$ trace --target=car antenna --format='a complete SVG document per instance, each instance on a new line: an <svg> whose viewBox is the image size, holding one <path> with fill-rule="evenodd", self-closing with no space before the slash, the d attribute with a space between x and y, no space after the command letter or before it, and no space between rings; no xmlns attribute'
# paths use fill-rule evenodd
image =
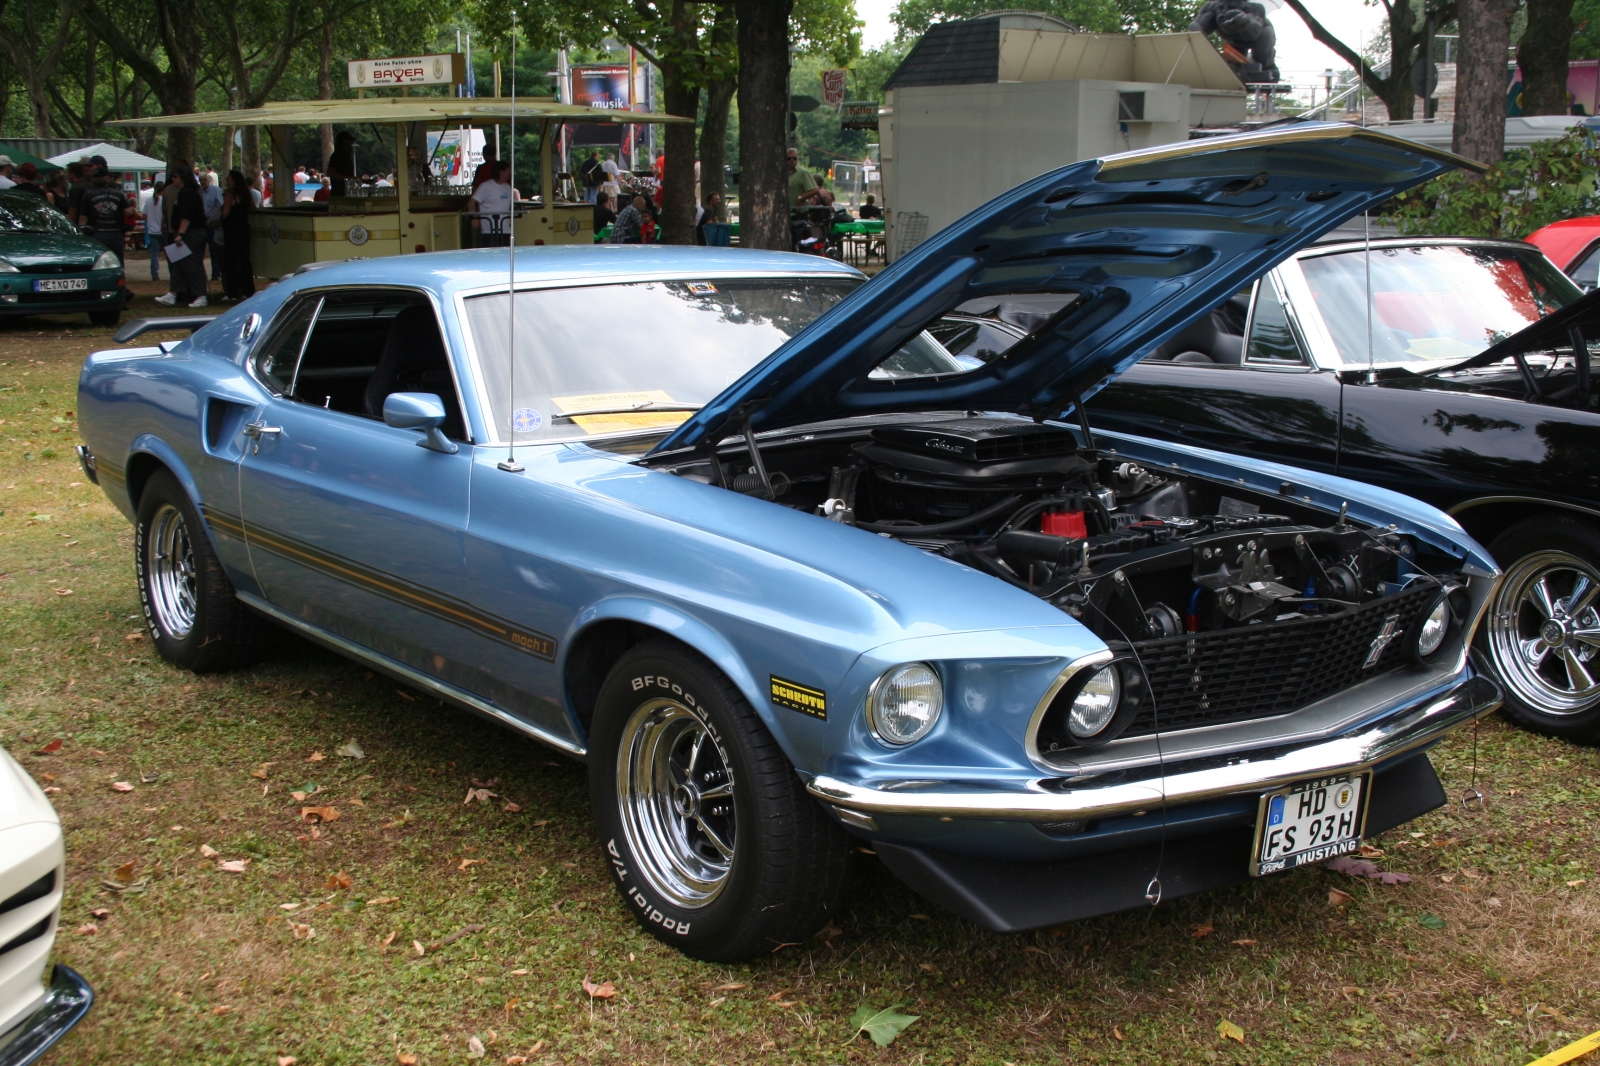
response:
<svg viewBox="0 0 1600 1066"><path fill-rule="evenodd" d="M524 467L515 460L515 441L518 421L514 388L515 342L515 153L516 149L515 116L516 89L515 84L516 60L515 56L517 17L513 9L510 45L511 70L510 75L510 144L511 192L508 250L508 401L512 409L509 441L510 447L507 459L497 463L499 469L509 472L523 472Z"/></svg>

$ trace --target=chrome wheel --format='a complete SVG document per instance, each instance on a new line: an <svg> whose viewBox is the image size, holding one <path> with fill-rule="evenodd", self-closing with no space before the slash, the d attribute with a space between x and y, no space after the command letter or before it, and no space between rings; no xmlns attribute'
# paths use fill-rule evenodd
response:
<svg viewBox="0 0 1600 1066"><path fill-rule="evenodd" d="M190 537L181 512L169 503L161 507L149 524L146 561L149 596L156 620L164 634L178 640L185 638L194 626L196 618L197 588L195 559Z"/></svg>
<svg viewBox="0 0 1600 1066"><path fill-rule="evenodd" d="M673 699L661 698L646 702L634 711L623 730L616 775L623 832L642 876L655 891L680 908L696 910L709 904L726 886L735 852L734 782L722 751L698 712Z"/></svg>
<svg viewBox="0 0 1600 1066"><path fill-rule="evenodd" d="M1587 710L1600 695L1600 571L1575 555L1560 551L1541 551L1523 557L1508 569L1488 615L1489 646L1502 681L1521 702L1544 713L1563 715Z"/></svg>

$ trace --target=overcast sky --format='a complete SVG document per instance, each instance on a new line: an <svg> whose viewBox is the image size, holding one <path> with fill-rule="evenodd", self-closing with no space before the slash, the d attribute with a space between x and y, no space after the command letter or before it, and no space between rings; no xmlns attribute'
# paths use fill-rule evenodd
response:
<svg viewBox="0 0 1600 1066"><path fill-rule="evenodd" d="M1269 15L1277 31L1279 67L1286 81L1303 85L1318 81L1324 69L1343 70L1351 66L1313 38L1308 28L1292 10L1285 7ZM1362 36L1370 38L1377 33L1382 24L1383 15L1381 6L1353 0L1306 0L1306 6L1324 25L1348 36L1343 39L1353 47L1358 47ZM893 38L895 27L890 17L898 0L856 0L858 15L865 22L864 45L870 49ZM1026 8L1025 2L1003 3L997 0L996 9L1011 6Z"/></svg>

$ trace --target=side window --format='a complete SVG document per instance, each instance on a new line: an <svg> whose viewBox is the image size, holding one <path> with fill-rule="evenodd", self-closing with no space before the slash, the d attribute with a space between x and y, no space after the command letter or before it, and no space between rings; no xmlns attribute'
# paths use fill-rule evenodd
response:
<svg viewBox="0 0 1600 1066"><path fill-rule="evenodd" d="M316 297L298 301L283 312L268 334L260 351L254 356L256 369L263 382L281 396L289 393L308 329L322 300Z"/></svg>
<svg viewBox="0 0 1600 1066"><path fill-rule="evenodd" d="M326 409L381 420L386 396L396 392L430 393L439 397L449 415L442 430L453 439L465 440L465 429L449 359L432 307L422 295L402 290L367 289L332 292L325 296L306 342L290 392L292 399Z"/></svg>
<svg viewBox="0 0 1600 1066"><path fill-rule="evenodd" d="M1269 275L1260 281L1245 354L1246 363L1256 365L1298 367L1306 365L1303 349L1299 343L1275 280Z"/></svg>
<svg viewBox="0 0 1600 1066"><path fill-rule="evenodd" d="M1586 292L1593 290L1600 282L1600 241L1588 249L1568 271L1569 275L1576 284Z"/></svg>

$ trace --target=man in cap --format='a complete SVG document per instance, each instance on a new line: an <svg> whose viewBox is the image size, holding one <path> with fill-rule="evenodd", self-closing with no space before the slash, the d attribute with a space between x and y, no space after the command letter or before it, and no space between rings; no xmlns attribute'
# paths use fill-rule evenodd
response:
<svg viewBox="0 0 1600 1066"><path fill-rule="evenodd" d="M0 154L0 189L7 189L16 184L12 177L13 165L11 158L7 155Z"/></svg>
<svg viewBox="0 0 1600 1066"><path fill-rule="evenodd" d="M92 229L94 237L113 251L121 263L124 256L126 226L129 206L125 193L112 182L108 169L102 165L96 165L92 171L91 186L82 196L79 202L81 224Z"/></svg>

